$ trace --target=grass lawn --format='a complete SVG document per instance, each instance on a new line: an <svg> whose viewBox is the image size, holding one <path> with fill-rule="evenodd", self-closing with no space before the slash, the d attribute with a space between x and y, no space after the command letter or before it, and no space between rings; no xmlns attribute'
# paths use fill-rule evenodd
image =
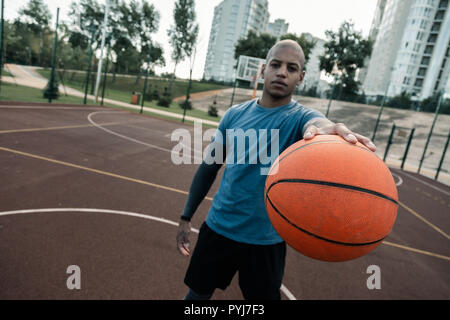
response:
<svg viewBox="0 0 450 320"><path fill-rule="evenodd" d="M126 93L130 97L133 92L143 92L145 78L143 75L138 81L136 76L132 76L116 75L115 80L112 75L108 75L106 79L106 91L120 91ZM65 85L82 90L86 79L86 73L69 71L63 72L59 70L56 72L58 80L62 78L62 81ZM161 96L163 93L165 88L169 86L170 82L168 79L152 78L148 78L146 93L154 92L156 90ZM229 86L222 85L197 81L192 81L191 93L201 92L205 91L223 89L229 88ZM188 81L184 80L175 80L172 89L172 96L174 97L185 96L187 89ZM40 74L48 79L50 76L50 69L40 69L37 70ZM91 89L96 80L96 74L97 73L93 72L89 81L90 90ZM101 85L100 87L99 94L101 94ZM103 74L101 79L103 83Z"/></svg>
<svg viewBox="0 0 450 320"><path fill-rule="evenodd" d="M9 72L4 68L2 68L2 76L11 76Z"/></svg>
<svg viewBox="0 0 450 320"><path fill-rule="evenodd" d="M48 99L43 98L43 90L2 82L0 94L0 101L36 102L47 103ZM83 104L83 97L65 96L64 92L60 92L60 97L52 102L54 103L69 104ZM168 108L157 106L155 102L145 102L144 106L175 113L182 114L183 110L179 107L178 103L174 103ZM202 119L206 119L219 122L221 118L211 117L207 113L200 110L187 110L186 115L197 117ZM114 90L109 90L108 98L125 102L130 102L130 97L126 94L122 92ZM104 103L105 106L123 110L131 111L136 113L140 112L137 110L133 110L115 105L110 103ZM150 112L144 111L144 113L165 119L174 119L173 117L160 115ZM88 104L94 104L92 100L88 100ZM184 121L187 123L192 123L192 121Z"/></svg>
<svg viewBox="0 0 450 320"><path fill-rule="evenodd" d="M105 98L119 101L127 103L131 103L132 89L135 82L136 78L116 76L116 81L114 84L110 84L112 81L112 76L107 78L107 87L105 90ZM68 72L60 83L77 90L84 92L85 73L80 73ZM180 114L183 114L183 109L179 107L179 102L172 102L169 108L158 106L156 101L145 101L143 106ZM193 82L192 93L197 92L227 88L226 86L206 83L202 83L195 81L197 82ZM200 110L193 109L186 111L186 115L213 121L220 121L220 117L215 117L209 116L207 112ZM152 79L148 81L148 90L153 90L158 87L163 88L164 85L168 85L168 80ZM176 81L174 84L174 91L186 90L187 86L187 82ZM49 78L50 76L50 70L41 69L37 71L43 76ZM99 93L99 100L101 99L102 89L100 84ZM140 79L141 86L143 87L144 80ZM57 77L61 77L60 72ZM93 80L95 83L95 77Z"/></svg>
<svg viewBox="0 0 450 320"><path fill-rule="evenodd" d="M31 102L47 103L49 100L43 97L43 90L2 82L1 85L0 100L5 101ZM55 103L77 104L81 104L83 102L81 98L70 96L66 96L65 97L63 93L59 98L52 101Z"/></svg>

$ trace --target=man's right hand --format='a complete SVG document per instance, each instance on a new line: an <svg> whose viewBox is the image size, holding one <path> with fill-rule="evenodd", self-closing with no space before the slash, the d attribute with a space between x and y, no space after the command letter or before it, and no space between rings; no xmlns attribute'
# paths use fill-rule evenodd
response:
<svg viewBox="0 0 450 320"><path fill-rule="evenodd" d="M190 251L189 247L190 243L189 240L189 236L191 228L191 222L180 219L177 235L177 246L180 253L185 256L189 256L190 255Z"/></svg>

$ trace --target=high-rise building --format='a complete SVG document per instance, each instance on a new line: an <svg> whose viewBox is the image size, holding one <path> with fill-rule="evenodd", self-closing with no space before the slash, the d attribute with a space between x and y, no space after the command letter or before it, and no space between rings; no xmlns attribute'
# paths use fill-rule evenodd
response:
<svg viewBox="0 0 450 320"><path fill-rule="evenodd" d="M245 38L250 30L260 33L262 31L266 31L269 21L268 0L225 0L215 7L208 47L204 71L204 78L208 80L213 79L219 81L223 81L230 82L234 81L236 60L234 58L234 47L240 38Z"/></svg>
<svg viewBox="0 0 450 320"><path fill-rule="evenodd" d="M450 19L449 0L388 0L384 3L379 0L379 5L383 4L384 8L381 19L364 83L364 87L366 95L379 96L386 94L391 97L398 95L404 91L409 92L414 100L422 100L442 90L448 90L449 85L450 63L446 63L450 56Z"/></svg>
<svg viewBox="0 0 450 320"><path fill-rule="evenodd" d="M268 24L267 28L267 32L278 39L279 40L281 36L287 33L288 31L289 23L285 23L287 22L283 19L276 19L275 21Z"/></svg>
<svg viewBox="0 0 450 320"><path fill-rule="evenodd" d="M375 41L378 35L378 33L383 17L384 11L386 4L386 0L378 0L377 5L372 22L372 24L369 33L369 39L373 41ZM359 70L358 75L358 80L363 84L367 75L367 68L370 60L370 56L365 59L364 63L364 67Z"/></svg>
<svg viewBox="0 0 450 320"><path fill-rule="evenodd" d="M302 86L306 89L314 87L320 92L324 90L324 82L326 81L321 80L320 60L320 56L324 54L325 50L324 46L325 40L315 37L308 33L305 33L305 36L308 41L314 41L315 45L309 55L309 57L305 67L306 73Z"/></svg>

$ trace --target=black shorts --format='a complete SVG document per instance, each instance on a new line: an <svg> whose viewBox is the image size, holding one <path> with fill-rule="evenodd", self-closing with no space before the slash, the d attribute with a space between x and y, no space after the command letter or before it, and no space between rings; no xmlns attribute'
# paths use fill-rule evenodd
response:
<svg viewBox="0 0 450 320"><path fill-rule="evenodd" d="M245 300L259 299L264 300L280 300L280 289L284 272L286 252L286 246L285 242L272 245L255 245L242 243L234 241L216 233L203 223L200 229L199 237L190 261L184 281L186 285L198 294L212 294L216 287L224 290L228 287L235 273L239 272L239 285Z"/></svg>

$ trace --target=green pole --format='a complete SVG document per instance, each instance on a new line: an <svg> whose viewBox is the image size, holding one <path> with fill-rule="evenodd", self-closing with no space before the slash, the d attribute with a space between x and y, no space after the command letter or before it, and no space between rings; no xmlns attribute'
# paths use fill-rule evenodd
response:
<svg viewBox="0 0 450 320"><path fill-rule="evenodd" d="M401 169L403 169L410 147L413 137L415 130L415 128L412 128L410 132L409 138L407 144L404 155L402 160Z"/></svg>
<svg viewBox="0 0 450 320"><path fill-rule="evenodd" d="M90 47L89 56L88 67L85 84L84 104L85 106L87 102L87 95L89 84L90 73L91 69L92 51L93 51L92 48L94 36L95 28L93 24L91 26L91 32Z"/></svg>
<svg viewBox="0 0 450 320"><path fill-rule="evenodd" d="M105 69L104 74L102 88L102 94L101 105L103 105L104 99L105 90L107 77L107 73L109 61L110 47L110 40L108 40L108 44L107 53Z"/></svg>
<svg viewBox="0 0 450 320"><path fill-rule="evenodd" d="M444 150L441 158L440 161L436 174L434 179L437 180L439 174L441 169L441 167L443 163L446 153L449 144L450 138L450 130L449 133Z"/></svg>
<svg viewBox="0 0 450 320"><path fill-rule="evenodd" d="M149 72L151 60L151 42L149 48L149 53L148 66L146 72L146 76L144 81L143 96L142 94L141 107L140 111L141 115L143 113L143 109L146 92L148 76L149 76Z"/></svg>
<svg viewBox="0 0 450 320"><path fill-rule="evenodd" d="M430 129L429 135L428 135L424 150L421 158L418 170L418 172L419 174L425 157L425 156L428 146L434 127L440 110L442 99L443 101L443 92L441 91L438 103L432 125Z"/></svg>
<svg viewBox="0 0 450 320"><path fill-rule="evenodd" d="M385 92L380 108L376 122L373 134L371 139L373 143L375 140L375 138L378 127L381 117L381 116L384 106L387 95L388 89L389 89L389 85L388 85Z"/></svg>
<svg viewBox="0 0 450 320"><path fill-rule="evenodd" d="M235 95L236 85L237 87L237 81L239 81L235 78L233 89L232 94L230 105L230 108L233 104Z"/></svg>
<svg viewBox="0 0 450 320"><path fill-rule="evenodd" d="M185 119L187 103L188 103L190 97L189 95L191 87L192 75L192 68L190 71L190 76L189 83L187 89L186 97L183 110L183 116L182 121L184 124Z"/></svg>
<svg viewBox="0 0 450 320"><path fill-rule="evenodd" d="M393 136L395 131L396 127L395 123L394 123L388 140L385 152L383 159L384 163L385 162L391 145L392 143Z"/></svg>
<svg viewBox="0 0 450 320"><path fill-rule="evenodd" d="M1 80L2 76L3 60L3 37L4 31L3 33L4 25L4 0L2 0L1 3L1 11L0 30L0 92L1 90Z"/></svg>
<svg viewBox="0 0 450 320"><path fill-rule="evenodd" d="M55 31L53 47L52 66L51 70L50 79L48 85L47 93L48 101L50 104L52 101L52 97L54 93L54 92L58 92L56 87L56 91L54 87L55 85L55 63L56 59L57 39L57 34L59 15L59 8L57 8L57 13Z"/></svg>

